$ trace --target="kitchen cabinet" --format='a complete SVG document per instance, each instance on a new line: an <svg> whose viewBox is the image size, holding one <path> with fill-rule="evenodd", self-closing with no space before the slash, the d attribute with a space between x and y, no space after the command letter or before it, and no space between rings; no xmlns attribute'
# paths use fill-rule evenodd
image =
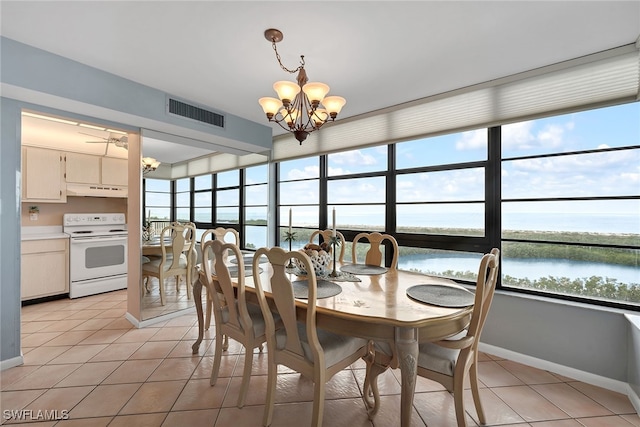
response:
<svg viewBox="0 0 640 427"><path fill-rule="evenodd" d="M128 160L125 159L106 157L101 158L101 184L105 185L126 186L128 185Z"/></svg>
<svg viewBox="0 0 640 427"><path fill-rule="evenodd" d="M100 157L93 155L74 153L66 153L66 183L100 184Z"/></svg>
<svg viewBox="0 0 640 427"><path fill-rule="evenodd" d="M101 185L127 186L127 179L128 173L127 159L114 158L75 153L66 153L66 183L77 183Z"/></svg>
<svg viewBox="0 0 640 427"><path fill-rule="evenodd" d="M65 168L64 153L54 150L45 149L36 147L22 146L22 201L38 202L61 203L66 202L66 185L64 176Z"/></svg>
<svg viewBox="0 0 640 427"><path fill-rule="evenodd" d="M50 239L22 241L21 246L21 299L26 300L54 295L69 293L69 238L63 238L59 239Z"/></svg>

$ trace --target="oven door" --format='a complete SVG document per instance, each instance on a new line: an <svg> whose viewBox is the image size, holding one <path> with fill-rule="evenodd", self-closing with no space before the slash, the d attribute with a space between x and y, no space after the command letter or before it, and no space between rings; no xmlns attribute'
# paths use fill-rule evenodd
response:
<svg viewBox="0 0 640 427"><path fill-rule="evenodd" d="M82 237L77 237L70 239L70 282L127 274L127 235L122 236Z"/></svg>

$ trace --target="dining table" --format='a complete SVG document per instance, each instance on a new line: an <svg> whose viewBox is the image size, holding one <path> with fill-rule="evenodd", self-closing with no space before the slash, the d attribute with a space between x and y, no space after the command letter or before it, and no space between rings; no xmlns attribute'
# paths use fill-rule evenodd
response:
<svg viewBox="0 0 640 427"><path fill-rule="evenodd" d="M153 238L147 241L143 241L142 248L142 255L147 256L162 256L161 242L159 238ZM165 238L165 249L169 254L172 249L172 240L169 238ZM185 241L184 246L182 252L188 251L191 242Z"/></svg>
<svg viewBox="0 0 640 427"><path fill-rule="evenodd" d="M473 307L448 307L420 302L407 296L407 290L417 285L440 285L461 287L451 280L415 272L393 269L383 269L377 274L342 275L340 280L332 280L332 276L322 277L322 281L327 281L338 285L341 289L336 295L317 299L316 309L317 327L336 333L389 343L395 349L401 376L401 427L410 427L412 408L417 375L418 343L437 341L457 334L469 325ZM194 280L193 291L199 327L198 339L191 347L196 355L203 338L202 286L208 286L206 279ZM253 277L248 271L245 278L246 297L249 301L257 303ZM261 264L260 274L266 296L270 297L269 278L271 274L270 264ZM295 298L298 321L304 321L306 314L306 298ZM295 269L289 277L294 283L307 277L296 275Z"/></svg>

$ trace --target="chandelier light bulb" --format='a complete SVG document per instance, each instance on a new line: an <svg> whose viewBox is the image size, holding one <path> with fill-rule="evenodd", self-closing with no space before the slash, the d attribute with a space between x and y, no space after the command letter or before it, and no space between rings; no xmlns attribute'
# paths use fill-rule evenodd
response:
<svg viewBox="0 0 640 427"><path fill-rule="evenodd" d="M259 103L263 109L263 110L269 119L276 115L283 105L282 101L278 99L270 97L264 97L259 99Z"/></svg>
<svg viewBox="0 0 640 427"><path fill-rule="evenodd" d="M311 103L316 106L323 101L330 89L328 85L318 82L311 82L304 85L302 89L307 96Z"/></svg>
<svg viewBox="0 0 640 427"><path fill-rule="evenodd" d="M290 103L296 96L300 91L300 86L293 82L289 81L279 81L274 83L273 87L277 94L280 99L286 105Z"/></svg>
<svg viewBox="0 0 640 427"><path fill-rule="evenodd" d="M343 107L346 103L345 98L338 96L329 96L322 101L323 105L330 114L331 118L335 118L340 112Z"/></svg>

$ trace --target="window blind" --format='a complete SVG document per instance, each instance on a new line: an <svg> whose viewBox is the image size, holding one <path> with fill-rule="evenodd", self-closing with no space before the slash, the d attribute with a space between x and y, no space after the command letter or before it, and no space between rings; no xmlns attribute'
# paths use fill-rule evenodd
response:
<svg viewBox="0 0 640 427"><path fill-rule="evenodd" d="M329 124L318 131L312 132L301 146L290 133L274 138L272 160L279 161L401 141L503 124L638 100L640 84L640 55L636 45L629 45L579 58L477 85L434 96Z"/></svg>

